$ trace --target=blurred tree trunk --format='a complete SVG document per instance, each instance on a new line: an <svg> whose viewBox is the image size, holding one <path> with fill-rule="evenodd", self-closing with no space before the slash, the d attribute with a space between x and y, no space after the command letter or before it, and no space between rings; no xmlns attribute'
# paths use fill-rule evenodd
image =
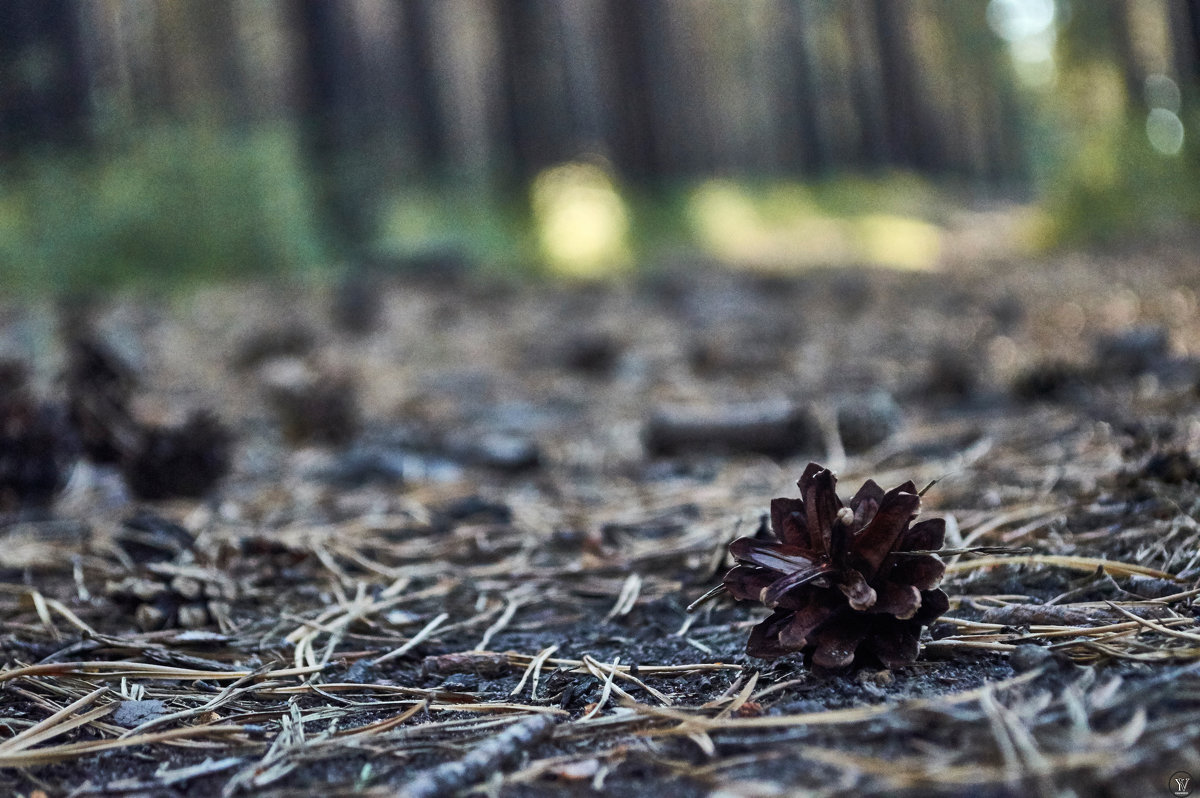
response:
<svg viewBox="0 0 1200 798"><path fill-rule="evenodd" d="M400 48L405 70L398 78L402 81L398 93L403 102L404 116L409 122L421 165L426 172L436 172L445 166L445 138L436 88L437 70L432 51L434 0L407 0L402 7L404 12L402 40L396 45Z"/></svg>
<svg viewBox="0 0 1200 798"><path fill-rule="evenodd" d="M656 40L652 48L655 55L653 66L646 78L652 89L652 106L655 110L654 118L662 155L661 163L666 175L677 177L710 174L712 165L712 134L709 115L701 93L704 76L708 71L708 57L694 34L692 17L700 11L699 7L683 0L661 0L646 5L657 8L653 28Z"/></svg>
<svg viewBox="0 0 1200 798"><path fill-rule="evenodd" d="M983 78L981 63L988 58L987 48L978 43L969 54L958 51L956 47L971 28L971 16L962 12L981 8L977 5L954 3L954 8L946 8L946 0L910 0L909 41L914 60L912 80L916 88L918 166L935 176L974 177L980 172L980 141L972 132L978 112L980 96L990 90Z"/></svg>
<svg viewBox="0 0 1200 798"><path fill-rule="evenodd" d="M850 0L839 5L848 32L853 59L852 90L858 123L858 164L877 169L887 165L889 152L887 137L886 101L880 55L871 31L877 29L873 5L867 0Z"/></svg>
<svg viewBox="0 0 1200 798"><path fill-rule="evenodd" d="M557 54L562 62L562 89L568 114L567 148L569 157L590 156L608 157L608 110L604 101L604 85L611 80L610 60L605 56L603 44L605 24L604 5L608 0L558 0L556 12L561 39Z"/></svg>
<svg viewBox="0 0 1200 798"><path fill-rule="evenodd" d="M797 3L788 5L786 20L793 31L795 46L794 54L797 64L797 80L796 89L800 105L798 109L804 122L798 129L804 161L804 174L818 176L826 174L833 165L830 142L832 135L830 117L825 100L825 77L815 35L818 12L810 3Z"/></svg>
<svg viewBox="0 0 1200 798"><path fill-rule="evenodd" d="M650 86L652 61L649 51L649 38L654 28L655 9L643 0L611 0L604 5L607 11L606 29L606 47L612 62L611 94L608 101L611 123L610 150L617 169L625 177L644 183L660 176L661 166L657 145Z"/></svg>
<svg viewBox="0 0 1200 798"><path fill-rule="evenodd" d="M657 155L657 165L660 177L675 178L691 174L697 145L694 139L703 135L694 118L689 118L686 109L693 102L688 77L695 72L695 64L688 61L686 53L681 50L677 12L668 0L643 3L644 28L649 38L646 44L646 71L642 77L646 84L651 112L650 118Z"/></svg>
<svg viewBox="0 0 1200 798"><path fill-rule="evenodd" d="M30 151L46 143L74 144L86 140L89 93L88 81L81 55L78 9L72 0L7 0L0 4L0 156L8 157Z"/></svg>
<svg viewBox="0 0 1200 798"><path fill-rule="evenodd" d="M936 151L937 128L931 124L918 86L918 62L914 54L911 33L911 17L914 12L913 0L872 0L876 43L878 50L883 88L885 131L888 159L891 164L919 170L931 169L936 166L932 153Z"/></svg>
<svg viewBox="0 0 1200 798"><path fill-rule="evenodd" d="M342 5L321 0L294 0L295 28L299 45L298 98L303 136L310 160L318 173L318 198L323 218L328 220L330 239L345 251L368 239L371 226L362 203L351 186L339 175L342 151L358 142L362 135L354 110L353 94L357 67L342 16Z"/></svg>
<svg viewBox="0 0 1200 798"><path fill-rule="evenodd" d="M515 175L521 178L531 178L542 168L571 158L571 115L567 97L561 49L563 38L561 19L557 18L558 5L548 0L508 0L497 13L499 38L505 76L506 124L508 147Z"/></svg>
<svg viewBox="0 0 1200 798"><path fill-rule="evenodd" d="M184 19L187 27L186 36L195 36L199 76L196 81L197 93L201 95L199 102L192 103L193 107L200 105L206 111L215 112L229 122L246 123L252 116L252 102L249 95L245 68L241 58L239 20L236 11L236 0L205 0L205 2L183 5L187 12Z"/></svg>
<svg viewBox="0 0 1200 798"><path fill-rule="evenodd" d="M1169 0L1168 11L1169 15L1168 22L1172 37L1174 63L1181 87L1186 92L1191 92L1193 96L1200 90L1200 0Z"/></svg>
<svg viewBox="0 0 1200 798"><path fill-rule="evenodd" d="M1196 124L1200 119L1200 0L1169 0L1168 13L1168 23L1172 41L1172 60L1181 95L1180 115L1186 127L1184 151L1193 168L1200 167L1200 133Z"/></svg>
<svg viewBox="0 0 1200 798"><path fill-rule="evenodd" d="M1168 25L1171 32L1171 59L1180 87L1186 95L1189 91L1195 92L1200 84L1200 0L1169 0L1165 10L1168 15Z"/></svg>
<svg viewBox="0 0 1200 798"><path fill-rule="evenodd" d="M1140 115L1147 111L1144 88L1146 75L1138 59L1132 36L1132 28L1130 16L1132 10L1126 0L1107 0L1107 21L1116 58L1117 66L1120 70L1124 88L1127 110Z"/></svg>

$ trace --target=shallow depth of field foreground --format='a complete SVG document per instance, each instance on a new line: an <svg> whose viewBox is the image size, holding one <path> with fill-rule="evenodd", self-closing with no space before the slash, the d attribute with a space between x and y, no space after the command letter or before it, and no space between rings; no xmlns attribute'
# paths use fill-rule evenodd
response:
<svg viewBox="0 0 1200 798"><path fill-rule="evenodd" d="M382 795L717 794L1159 794L1175 771L1200 771L1200 629L1196 617L1200 492L1197 321L1190 244L1117 255L1070 256L933 273L853 269L766 275L691 265L620 285L554 286L374 276L371 285L285 289L251 285L201 290L186 300L108 299L78 311L107 354L71 352L42 308L4 308L4 336L44 339L49 364L112 359L130 370L132 416L167 429L204 407L225 430L151 462L152 474L81 458L49 508L6 515L0 590L0 781L20 795ZM864 653L844 671L816 669L803 652L765 661L744 653L750 629L768 610L722 596L686 612L730 568L729 541L755 534L774 497L798 497L795 482L811 459L835 468L844 502L869 477L887 490L908 480L924 488L920 518L944 517L947 612L924 631L918 660L890 670ZM208 448L227 448L231 470L205 498L137 498L182 491L176 468L196 468ZM34 372L29 389L53 403L63 384ZM349 301L374 323L346 329Z"/></svg>

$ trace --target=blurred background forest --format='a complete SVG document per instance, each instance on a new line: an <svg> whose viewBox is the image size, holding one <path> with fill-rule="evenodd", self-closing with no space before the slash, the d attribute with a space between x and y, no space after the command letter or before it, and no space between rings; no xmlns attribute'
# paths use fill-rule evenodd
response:
<svg viewBox="0 0 1200 798"><path fill-rule="evenodd" d="M855 262L926 269L939 263L947 230L961 210L1019 203L1023 209L1012 246L1034 248L1115 244L1184 229L1200 219L1200 145L1195 134L1200 86L1200 0L337 0L3 0L0 4L0 276L9 288L60 288L262 274L315 275L339 263L369 263L398 269L474 267L589 275L629 269L685 251L771 268Z"/></svg>

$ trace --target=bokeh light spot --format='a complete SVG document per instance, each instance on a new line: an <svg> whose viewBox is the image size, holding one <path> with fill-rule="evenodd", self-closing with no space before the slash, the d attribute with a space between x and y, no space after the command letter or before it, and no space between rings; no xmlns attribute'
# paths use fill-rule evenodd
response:
<svg viewBox="0 0 1200 798"><path fill-rule="evenodd" d="M574 162L552 167L540 173L533 182L531 193L534 221L540 248L551 271L562 276L590 278L603 276L625 270L631 264L628 212L612 178L606 170L595 164Z"/></svg>
<svg viewBox="0 0 1200 798"><path fill-rule="evenodd" d="M1051 0L990 0L986 10L988 24L996 34L1010 42L1014 42L1046 33L1055 22L1055 3Z"/></svg>
<svg viewBox="0 0 1200 798"><path fill-rule="evenodd" d="M858 219L855 226L864 259L868 263L904 270L929 270L936 267L941 254L942 242L941 230L935 225L915 218L886 214L871 214Z"/></svg>
<svg viewBox="0 0 1200 798"><path fill-rule="evenodd" d="M1176 81L1164 74L1158 73L1147 76L1145 81L1144 94L1147 105L1152 108L1162 108L1177 114L1181 106L1181 91Z"/></svg>
<svg viewBox="0 0 1200 798"><path fill-rule="evenodd" d="M1177 155L1183 147L1185 132L1183 123L1175 113L1165 108L1152 108L1148 115L1146 122L1146 134L1152 147L1161 154L1171 156Z"/></svg>

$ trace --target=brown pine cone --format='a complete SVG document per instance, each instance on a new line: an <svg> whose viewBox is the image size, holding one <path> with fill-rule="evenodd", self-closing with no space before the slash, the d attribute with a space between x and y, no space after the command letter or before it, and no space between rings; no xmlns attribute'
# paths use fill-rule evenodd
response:
<svg viewBox="0 0 1200 798"><path fill-rule="evenodd" d="M65 484L79 453L79 441L64 409L56 403L38 401L28 386L26 370L21 362L0 359L0 513L24 508L48 506Z"/></svg>
<svg viewBox="0 0 1200 798"><path fill-rule="evenodd" d="M141 430L138 443L121 462L122 473L130 490L138 499L155 500L176 497L201 498L213 489L231 468L233 437L229 430L212 414L206 411L196 411L179 427L147 427Z"/></svg>
<svg viewBox="0 0 1200 798"><path fill-rule="evenodd" d="M84 455L94 463L118 463L137 438L137 425L132 413L132 403L138 380L133 367L122 359L114 349L98 337L81 327L73 331L67 341L67 364L61 377L64 387L71 421L79 433Z"/></svg>
<svg viewBox="0 0 1200 798"><path fill-rule="evenodd" d="M778 498L771 502L771 525L776 541L745 537L732 541L729 551L739 563L723 577L724 588L738 599L759 601L775 611L752 630L746 649L751 656L774 658L791 652L812 651L814 665L830 669L846 667L867 651L890 669L911 663L918 657L920 631L948 609L947 595L937 587L944 574L945 564L934 554L907 554L941 549L946 528L942 519L929 519L911 526L921 501L911 480L885 493L872 479L866 482L845 507L837 496L833 472L811 462L798 482L802 499Z"/></svg>

